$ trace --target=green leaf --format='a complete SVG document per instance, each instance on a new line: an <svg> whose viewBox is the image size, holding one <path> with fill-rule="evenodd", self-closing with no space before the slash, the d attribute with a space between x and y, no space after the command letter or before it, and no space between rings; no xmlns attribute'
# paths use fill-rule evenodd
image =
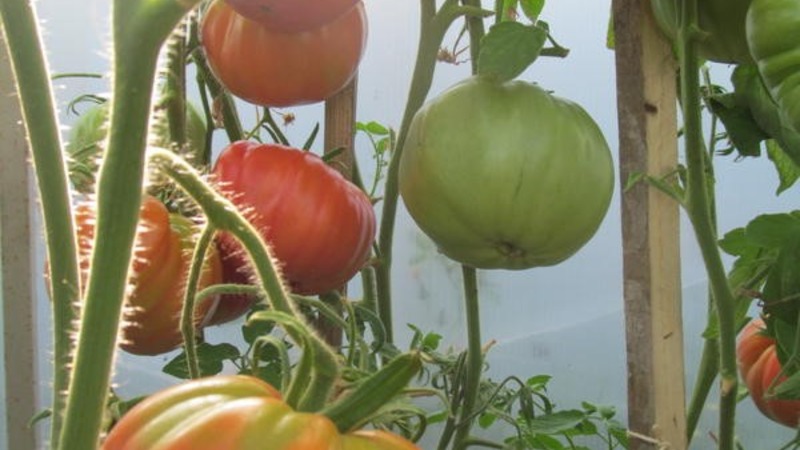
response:
<svg viewBox="0 0 800 450"><path fill-rule="evenodd" d="M775 397L785 399L800 399L800 372L796 372L778 385L774 389L772 393Z"/></svg>
<svg viewBox="0 0 800 450"><path fill-rule="evenodd" d="M389 129L381 124L375 121L371 121L366 123L360 122L356 122L356 129L373 135L380 136L389 135Z"/></svg>
<svg viewBox="0 0 800 450"><path fill-rule="evenodd" d="M242 327L242 336L247 343L252 345L259 337L269 335L273 330L275 325L274 322L262 321L245 321ZM254 306L255 311L265 310L266 308L259 305Z"/></svg>
<svg viewBox="0 0 800 450"><path fill-rule="evenodd" d="M730 139L736 149L741 156L760 156L760 142L768 138L767 136L752 116L749 108L745 105L738 103L736 95L732 93L725 93L727 94L714 95L709 98L709 104L712 110L723 123L728 133Z"/></svg>
<svg viewBox="0 0 800 450"><path fill-rule="evenodd" d="M800 167L800 134L790 125L788 120L770 95L761 78L757 68L753 65L739 65L734 69L731 80L740 103L748 107L754 120L767 136L775 139L788 158Z"/></svg>
<svg viewBox="0 0 800 450"><path fill-rule="evenodd" d="M482 40L478 63L478 75L494 79L500 82L505 82L515 78L527 69L538 57L547 39L547 31L542 27L535 25L526 25L516 22L502 22L493 26Z"/></svg>
<svg viewBox="0 0 800 450"><path fill-rule="evenodd" d="M545 1L543 0L519 0L519 3L523 12L528 19L532 22L536 22L544 7Z"/></svg>
<svg viewBox="0 0 800 450"><path fill-rule="evenodd" d="M800 235L800 219L797 212L793 213L766 214L756 217L745 228L747 237L753 244L769 249L780 249L795 239Z"/></svg>
<svg viewBox="0 0 800 450"><path fill-rule="evenodd" d="M548 434L550 435L564 432L574 428L582 422L586 417L583 411L577 410L564 410L545 415L540 416L532 420L529 425L531 431L538 434Z"/></svg>
<svg viewBox="0 0 800 450"><path fill-rule="evenodd" d="M215 345L203 342L197 346L197 353L201 376L209 376L219 374L223 369L223 362L229 360L234 360L240 357L239 351L235 346L226 343ZM190 377L188 370L185 352L182 352L164 366L163 372L181 379L189 379Z"/></svg>
<svg viewBox="0 0 800 450"><path fill-rule="evenodd" d="M794 343L794 336L797 323L798 311L800 307L800 234L796 234L793 239L784 242L779 254L768 276L762 292L764 311L769 317L773 324L783 322L791 325L788 333L781 333L780 328L776 334L779 355L791 354Z"/></svg>
<svg viewBox="0 0 800 450"><path fill-rule="evenodd" d="M769 158L773 163L779 177L779 185L776 191L776 195L780 194L791 187L800 177L800 167L790 158L779 144L774 140L768 140L766 143L767 154Z"/></svg>

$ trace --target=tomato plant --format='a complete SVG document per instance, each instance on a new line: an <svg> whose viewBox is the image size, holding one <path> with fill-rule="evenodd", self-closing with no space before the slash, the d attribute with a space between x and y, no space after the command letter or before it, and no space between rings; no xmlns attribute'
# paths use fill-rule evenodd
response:
<svg viewBox="0 0 800 450"><path fill-rule="evenodd" d="M501 84L475 77L458 84L424 106L414 118L403 151L399 174L400 192L410 213L422 230L432 238L443 253L459 262L479 268L522 269L556 264L576 252L595 233L608 208L613 190L614 174L610 151L600 130L586 112L576 104L549 94L534 84L516 81Z"/></svg>
<svg viewBox="0 0 800 450"><path fill-rule="evenodd" d="M376 229L374 212L369 197L312 153L278 145L239 141L225 148L216 162L212 173L217 184L228 197L246 212L250 220L270 245L293 292L305 294L322 293L341 286L363 267L369 257ZM241 271L245 263L244 255L231 237L223 234L219 240L224 264L233 266L226 273Z"/></svg>
<svg viewBox="0 0 800 450"><path fill-rule="evenodd" d="M750 322L740 334L737 346L737 357L741 375L749 391L750 396L756 406L764 415L772 420L795 429L800 423L800 400L791 400L772 398L770 393L775 386L781 382L779 377L782 366L777 353L775 340L765 334L764 323L759 318Z"/></svg>
<svg viewBox="0 0 800 450"><path fill-rule="evenodd" d="M800 25L800 4L792 0L753 0L747 16L747 36L750 50L766 85L796 131L800 131L800 43L795 36Z"/></svg>
<svg viewBox="0 0 800 450"><path fill-rule="evenodd" d="M277 107L313 103L323 101L343 88L354 76L366 45L367 25L363 4L359 4L339 18L317 29L295 33L285 33L272 30L239 14L223 0L218 0L210 5L204 16L201 27L201 41L211 68L220 81L232 94L254 104Z"/></svg>
<svg viewBox="0 0 800 450"><path fill-rule="evenodd" d="M699 26L705 34L699 42L699 56L712 61L726 63L747 63L752 61L748 48L745 29L745 20L751 0L698 0ZM672 0L651 0L651 5L656 21L664 32L672 39L676 38L680 13L680 1Z"/></svg>
<svg viewBox="0 0 800 450"><path fill-rule="evenodd" d="M143 199L132 267L132 280L133 288L127 300L127 308L123 315L123 325L120 347L133 354L152 355L164 353L177 347L183 342L179 323L183 302L186 277L189 267L195 229L190 220L177 214L170 214L164 205L154 197L147 196ZM84 273L88 272L92 241L94 237L94 213L86 203L75 209L79 236L80 263ZM201 288L221 282L221 263L216 252L212 249L207 255L203 272L199 284ZM216 301L212 299L197 305L195 321L198 327L202 326Z"/></svg>
<svg viewBox="0 0 800 450"><path fill-rule="evenodd" d="M268 384L256 378L232 375L203 378L160 391L135 406L110 432L101 450L212 450L223 449L252 450L268 448L274 450L335 450L418 450L416 445L396 435L381 431L357 431L341 435L333 422L321 414L296 412L281 400L279 392Z"/></svg>
<svg viewBox="0 0 800 450"><path fill-rule="evenodd" d="M329 23L343 15L357 4L360 0L328 0L324 1L312 0L224 0L240 14L263 25L272 30L291 33L311 30Z"/></svg>

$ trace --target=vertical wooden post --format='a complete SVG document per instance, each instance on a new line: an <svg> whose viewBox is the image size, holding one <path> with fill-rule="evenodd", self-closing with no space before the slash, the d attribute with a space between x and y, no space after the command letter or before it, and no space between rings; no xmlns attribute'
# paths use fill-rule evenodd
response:
<svg viewBox="0 0 800 450"><path fill-rule="evenodd" d="M9 449L37 449L35 431L27 424L36 412L36 399L35 300L31 275L33 256L31 241L28 150L11 64L5 43L0 34L0 122L0 175L0 253L2 257L2 315L4 330L5 401L7 432L7 443Z"/></svg>
<svg viewBox="0 0 800 450"><path fill-rule="evenodd" d="M331 162L334 168L340 172L346 179L352 179L354 175L355 163L354 142L355 132L357 89L357 76L344 89L325 102L324 152L328 153L338 149L344 149ZM321 316L316 322L315 326L325 340L331 345L340 346L343 338L342 330L336 325ZM342 305L332 304L329 305L339 310ZM346 295L346 286L341 287L341 293Z"/></svg>
<svg viewBox="0 0 800 450"><path fill-rule="evenodd" d="M628 381L628 424L633 433L630 449L658 449L683 450L687 447L686 428L679 250L679 207L675 201L645 183L639 183L622 195L622 223ZM613 18L615 27L621 183L624 187L631 174L639 173L661 176L677 167L676 80L676 64L670 44L660 35L650 12L650 2L643 0L613 0Z"/></svg>

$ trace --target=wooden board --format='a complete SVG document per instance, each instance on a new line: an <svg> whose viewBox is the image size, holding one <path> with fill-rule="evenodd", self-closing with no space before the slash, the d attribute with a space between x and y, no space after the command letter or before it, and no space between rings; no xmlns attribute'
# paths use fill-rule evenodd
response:
<svg viewBox="0 0 800 450"><path fill-rule="evenodd" d="M628 381L628 424L632 432L631 449L659 449L682 450L686 448L686 430L679 243L679 207L675 201L645 183L639 183L622 195L622 221ZM649 10L650 2L641 0L613 0L613 19L615 24L619 138L620 142L620 175L623 188L632 174L643 173L658 176L667 174L677 166L676 79L676 65L670 45L657 30Z"/></svg>

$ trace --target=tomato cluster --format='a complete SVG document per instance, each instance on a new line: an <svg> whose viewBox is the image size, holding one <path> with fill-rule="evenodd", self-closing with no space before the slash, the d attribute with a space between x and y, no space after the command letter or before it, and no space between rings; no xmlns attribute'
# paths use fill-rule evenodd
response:
<svg viewBox="0 0 800 450"><path fill-rule="evenodd" d="M739 337L737 348L737 357L740 373L749 391L750 396L757 408L767 417L788 427L797 428L800 423L800 400L792 400L780 399L772 397L772 390L782 381L779 377L782 369L781 363L778 358L775 340L764 333L765 325L762 320L757 319L752 321L744 328Z"/></svg>

